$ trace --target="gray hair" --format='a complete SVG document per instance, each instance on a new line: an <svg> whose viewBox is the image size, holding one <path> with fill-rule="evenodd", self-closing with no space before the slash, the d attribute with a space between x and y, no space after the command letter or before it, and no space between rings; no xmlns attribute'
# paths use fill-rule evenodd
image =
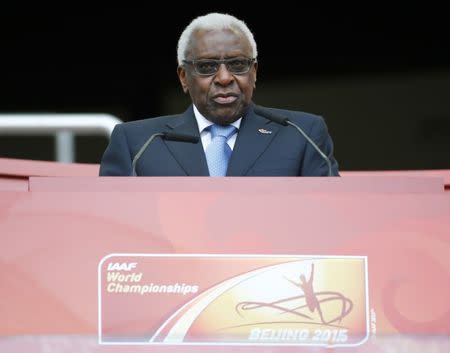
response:
<svg viewBox="0 0 450 353"><path fill-rule="evenodd" d="M218 30L225 29L236 29L245 35L251 45L253 58L257 59L257 46L252 33L244 22L229 14L215 13L209 13L209 14L195 18L183 31L179 39L177 49L177 55L178 65L182 65L183 61L187 58L185 57L189 42L193 33L194 32L199 29Z"/></svg>

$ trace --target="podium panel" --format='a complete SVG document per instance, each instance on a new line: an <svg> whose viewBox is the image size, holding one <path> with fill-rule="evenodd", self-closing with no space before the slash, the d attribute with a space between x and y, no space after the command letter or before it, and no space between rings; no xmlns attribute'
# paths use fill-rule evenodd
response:
<svg viewBox="0 0 450 353"><path fill-rule="evenodd" d="M2 278L0 336L0 352L309 352L447 352L450 348L450 260L450 199L448 193L434 186L436 181L410 180L403 184L417 187L395 189L396 181L362 181L339 186L334 178L315 178L309 183L298 178L274 181L260 179L254 184L247 178L214 178L129 181L119 178L30 178L30 191L10 190L0 192L0 219ZM232 317L236 327L242 318L243 307L263 316L244 316L249 330L239 330L241 341L226 342L226 335L221 334ZM183 321L185 336L176 328L177 341L155 339L155 332L162 333L170 327L180 327ZM299 331L287 316L302 317ZM188 309L196 308L198 315L186 321ZM130 284L139 286L135 293L123 287ZM329 307L339 293L341 305ZM110 339L99 339L106 327ZM113 291L107 292L109 283L115 283ZM187 342L194 335L203 339ZM229 314L230 307L241 314ZM323 336L314 341L316 332Z"/></svg>

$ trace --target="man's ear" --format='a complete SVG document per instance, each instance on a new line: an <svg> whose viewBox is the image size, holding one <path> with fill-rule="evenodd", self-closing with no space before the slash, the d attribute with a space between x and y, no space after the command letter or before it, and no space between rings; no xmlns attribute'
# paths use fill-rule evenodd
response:
<svg viewBox="0 0 450 353"><path fill-rule="evenodd" d="M182 66L178 66L177 71L178 76L184 93L188 93L188 88L186 76L186 71Z"/></svg>
<svg viewBox="0 0 450 353"><path fill-rule="evenodd" d="M254 73L253 88L256 89L257 74L258 64L259 63L255 62L253 67Z"/></svg>

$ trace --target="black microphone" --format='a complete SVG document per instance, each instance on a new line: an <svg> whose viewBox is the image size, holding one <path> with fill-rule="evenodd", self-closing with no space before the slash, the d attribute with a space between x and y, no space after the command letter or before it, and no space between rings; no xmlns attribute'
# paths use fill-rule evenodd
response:
<svg viewBox="0 0 450 353"><path fill-rule="evenodd" d="M255 113L264 117L272 121L281 125L286 126L290 125L296 128L314 148L325 161L328 167L328 176L333 176L332 170L331 163L329 159L321 150L311 138L296 124L292 122L287 118L271 111L268 109L260 106L254 105L254 111Z"/></svg>
<svg viewBox="0 0 450 353"><path fill-rule="evenodd" d="M155 138L159 136L163 139L167 140L185 142L194 143L198 143L200 137L196 136L179 133L171 132L159 132L150 136L148 139L136 154L133 159L132 164L132 176L136 176L136 166L137 162L148 146Z"/></svg>

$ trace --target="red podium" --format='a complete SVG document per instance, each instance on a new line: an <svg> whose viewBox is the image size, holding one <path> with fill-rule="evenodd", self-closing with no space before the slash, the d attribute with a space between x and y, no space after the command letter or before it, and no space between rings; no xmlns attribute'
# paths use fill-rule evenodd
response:
<svg viewBox="0 0 450 353"><path fill-rule="evenodd" d="M450 194L444 190L445 177L419 175L347 175L337 178L99 178L88 176L26 176L3 172L0 182L0 219L2 278L0 336L0 352L390 352L448 352L450 348L450 261Z"/></svg>

